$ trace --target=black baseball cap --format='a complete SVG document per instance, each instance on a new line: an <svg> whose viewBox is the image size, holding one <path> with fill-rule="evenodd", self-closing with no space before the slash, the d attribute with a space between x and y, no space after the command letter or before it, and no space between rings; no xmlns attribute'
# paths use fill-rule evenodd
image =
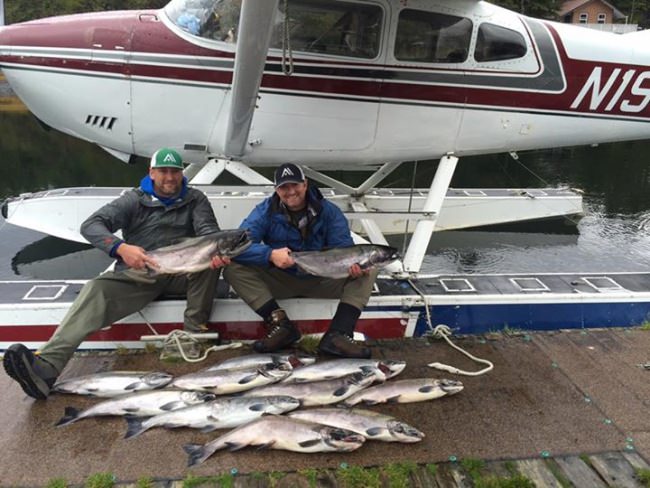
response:
<svg viewBox="0 0 650 488"><path fill-rule="evenodd" d="M285 163L276 169L274 176L274 183L276 188L277 188L287 183L301 183L305 181L305 176L303 171L300 166L292 163Z"/></svg>

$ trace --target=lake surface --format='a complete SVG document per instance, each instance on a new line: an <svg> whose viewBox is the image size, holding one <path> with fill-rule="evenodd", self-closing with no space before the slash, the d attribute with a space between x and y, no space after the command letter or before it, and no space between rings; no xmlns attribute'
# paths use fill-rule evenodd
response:
<svg viewBox="0 0 650 488"><path fill-rule="evenodd" d="M506 154L461 159L452 182L453 187L574 187L584 191L585 217L574 227L561 232L499 232L453 231L434 234L422 271L434 273L531 272L589 271L600 272L650 270L650 141L632 142L519 153L519 162ZM148 169L145 160L129 166L115 159L96 146L53 131L45 131L30 114L0 112L0 199L26 192L73 186L135 186ZM0 279L13 280L69 278L73 279L90 278L106 267L110 260L100 252L87 246L67 242L7 224L0 217ZM418 187L425 186L433 176L437 162L405 163L381 185L391 187L410 187L414 172ZM332 175L353 184L365 178L361 173L336 173ZM403 239L397 238L391 242L401 248Z"/></svg>

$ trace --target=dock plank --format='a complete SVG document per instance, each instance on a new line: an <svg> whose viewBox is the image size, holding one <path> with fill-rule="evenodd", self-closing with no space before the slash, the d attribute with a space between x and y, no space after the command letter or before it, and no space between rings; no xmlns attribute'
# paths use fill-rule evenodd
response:
<svg viewBox="0 0 650 488"><path fill-rule="evenodd" d="M578 456L557 457L555 460L562 470L564 476L571 482L573 486L578 487L605 488L607 486L604 482L593 469L589 466Z"/></svg>
<svg viewBox="0 0 650 488"><path fill-rule="evenodd" d="M545 464L543 460L537 459L517 460L515 464L519 472L524 476L530 479L537 487L552 488L563 488L561 484Z"/></svg>
<svg viewBox="0 0 650 488"><path fill-rule="evenodd" d="M590 455L589 459L593 467L609 486L624 487L643 487L636 478L634 466L619 452L610 452L600 454Z"/></svg>

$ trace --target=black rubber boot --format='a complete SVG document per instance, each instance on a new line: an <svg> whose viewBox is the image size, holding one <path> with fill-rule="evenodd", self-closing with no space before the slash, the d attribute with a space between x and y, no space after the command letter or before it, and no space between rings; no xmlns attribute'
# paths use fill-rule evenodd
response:
<svg viewBox="0 0 650 488"><path fill-rule="evenodd" d="M58 376L58 371L48 362L32 353L28 348L21 344L12 344L5 352L3 359L3 365L6 372L11 378L18 382L26 394L33 398L42 400L46 399Z"/></svg>

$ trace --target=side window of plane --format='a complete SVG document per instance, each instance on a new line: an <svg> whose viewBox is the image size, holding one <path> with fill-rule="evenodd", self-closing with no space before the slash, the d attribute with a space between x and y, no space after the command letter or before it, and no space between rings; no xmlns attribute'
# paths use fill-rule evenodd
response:
<svg viewBox="0 0 650 488"><path fill-rule="evenodd" d="M527 51L526 43L523 35L516 31L493 24L488 23L484 23L479 26L476 47L474 55L475 60L479 62L485 62L507 60L523 57Z"/></svg>
<svg viewBox="0 0 650 488"><path fill-rule="evenodd" d="M397 60L404 61L435 63L462 63L467 59L472 32L472 21L467 18L411 9L404 9L400 12L395 44L394 55Z"/></svg>
<svg viewBox="0 0 650 488"><path fill-rule="evenodd" d="M235 43L241 8L241 0L172 0L164 9L168 17L179 27L190 34L212 40Z"/></svg>
<svg viewBox="0 0 650 488"><path fill-rule="evenodd" d="M309 52L371 59L376 57L379 52L383 15L382 9L376 5L342 2L323 1L289 0L287 13L284 2L280 2L280 9L271 42L271 47L280 49L288 43L293 51Z"/></svg>

